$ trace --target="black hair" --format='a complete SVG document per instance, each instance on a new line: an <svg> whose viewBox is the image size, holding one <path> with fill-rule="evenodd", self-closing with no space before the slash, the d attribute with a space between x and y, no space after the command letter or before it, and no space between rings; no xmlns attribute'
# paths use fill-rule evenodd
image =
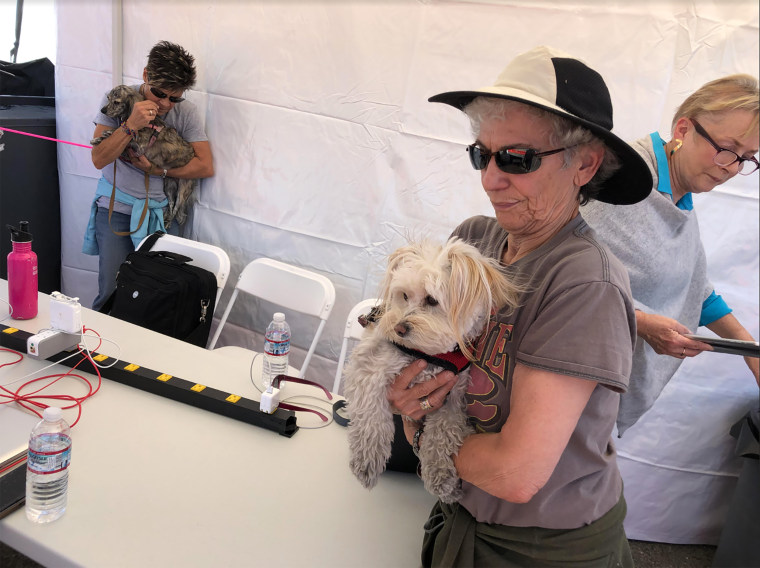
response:
<svg viewBox="0 0 760 568"><path fill-rule="evenodd" d="M196 83L196 71L193 56L180 46L168 41L160 41L150 50L146 67L149 84L168 91L185 91Z"/></svg>

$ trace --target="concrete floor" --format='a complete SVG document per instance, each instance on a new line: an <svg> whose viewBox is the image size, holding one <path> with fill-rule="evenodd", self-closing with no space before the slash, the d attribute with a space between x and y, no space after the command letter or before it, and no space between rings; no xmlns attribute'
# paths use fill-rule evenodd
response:
<svg viewBox="0 0 760 568"><path fill-rule="evenodd" d="M637 568L710 568L716 547L703 545L674 545L636 541L630 541L634 563ZM0 567L5 568L38 568L42 566L0 542Z"/></svg>

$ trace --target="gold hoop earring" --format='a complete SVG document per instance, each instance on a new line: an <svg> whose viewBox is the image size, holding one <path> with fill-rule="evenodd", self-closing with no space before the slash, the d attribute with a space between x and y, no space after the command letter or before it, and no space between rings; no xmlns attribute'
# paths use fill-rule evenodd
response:
<svg viewBox="0 0 760 568"><path fill-rule="evenodd" d="M683 143L681 139L675 139L677 143L677 145L671 150L669 155L672 156L675 152L679 150Z"/></svg>

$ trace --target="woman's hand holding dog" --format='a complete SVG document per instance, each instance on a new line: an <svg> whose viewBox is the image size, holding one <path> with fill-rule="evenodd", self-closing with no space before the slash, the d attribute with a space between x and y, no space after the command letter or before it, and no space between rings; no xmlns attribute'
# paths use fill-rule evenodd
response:
<svg viewBox="0 0 760 568"><path fill-rule="evenodd" d="M393 410L414 421L404 420L404 428L407 439L411 444L414 433L418 428L420 421L429 413L441 407L456 381L456 377L451 371L443 371L430 380L413 386L409 386L416 376L427 366L427 362L423 360L417 360L402 370L388 390L388 400Z"/></svg>
<svg viewBox="0 0 760 568"><path fill-rule="evenodd" d="M135 103L132 112L126 122L129 128L136 131L148 126L157 116L158 110L158 105L154 102L146 99L142 101Z"/></svg>
<svg viewBox="0 0 760 568"><path fill-rule="evenodd" d="M130 163L137 168L151 175L161 175L162 170L158 168L153 164L143 155L136 156L130 149Z"/></svg>

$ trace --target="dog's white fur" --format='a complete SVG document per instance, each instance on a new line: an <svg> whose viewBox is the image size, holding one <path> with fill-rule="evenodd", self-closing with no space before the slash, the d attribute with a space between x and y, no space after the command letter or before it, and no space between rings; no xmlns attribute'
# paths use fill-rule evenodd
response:
<svg viewBox="0 0 760 568"><path fill-rule="evenodd" d="M345 372L345 392L350 423L348 428L351 470L366 488L374 487L390 456L394 432L392 412L386 390L401 370L415 359L395 347L391 342L432 355L450 352L459 347L468 357L472 356L472 344L484 328L493 310L516 305L518 288L505 277L494 260L486 258L474 247L454 237L442 246L428 242L414 243L399 249L391 255L382 286L382 314L376 324L367 327L361 340L353 351ZM443 407L427 415L420 449L421 475L427 490L445 502L453 502L461 498L460 483L453 461L465 437L474 432L467 422L465 395L469 382L469 371L461 372ZM429 364L409 386L429 380L443 368Z"/></svg>

